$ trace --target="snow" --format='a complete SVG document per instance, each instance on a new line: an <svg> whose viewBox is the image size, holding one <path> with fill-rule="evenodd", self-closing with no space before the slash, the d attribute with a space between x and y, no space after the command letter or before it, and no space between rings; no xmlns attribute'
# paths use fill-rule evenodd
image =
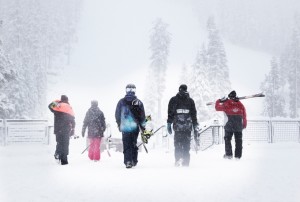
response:
<svg viewBox="0 0 300 202"><path fill-rule="evenodd" d="M300 150L300 143L279 143L273 144L245 142L242 160L226 160L222 158L224 151L224 145L216 145L205 151L196 153L192 150L190 167L175 167L173 149L169 151L163 148L149 149L149 153L140 152L138 166L132 169L126 169L123 163L123 153L111 151L111 157L104 151L101 155L100 163L88 160L87 153L81 154L86 145L85 139L71 139L70 146L69 165L63 166L57 164L53 157L55 145L53 140L50 145L10 145L0 148L1 173L0 192L0 201L7 202L21 201L26 202L61 202L126 201L157 201L171 201L175 202L179 201L234 202L246 201L298 202L300 198L300 160L299 156Z"/></svg>

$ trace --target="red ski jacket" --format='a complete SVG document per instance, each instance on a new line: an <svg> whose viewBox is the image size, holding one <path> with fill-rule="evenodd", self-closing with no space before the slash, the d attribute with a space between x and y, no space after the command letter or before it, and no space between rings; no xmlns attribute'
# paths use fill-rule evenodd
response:
<svg viewBox="0 0 300 202"><path fill-rule="evenodd" d="M217 100L215 104L215 109L218 111L224 111L228 118L228 120L225 126L225 130L232 132L239 132L243 130L243 129L247 127L247 123L246 112L244 105L238 100L229 99L223 102L220 102L220 100Z"/></svg>

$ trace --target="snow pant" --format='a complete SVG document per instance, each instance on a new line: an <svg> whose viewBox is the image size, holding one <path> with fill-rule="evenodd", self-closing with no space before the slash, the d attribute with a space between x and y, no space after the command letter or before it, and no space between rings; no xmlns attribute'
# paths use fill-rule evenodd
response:
<svg viewBox="0 0 300 202"><path fill-rule="evenodd" d="M101 156L100 151L101 137L92 137L94 138L89 138L90 146L89 145L88 155L91 161L92 160L99 161Z"/></svg>
<svg viewBox="0 0 300 202"><path fill-rule="evenodd" d="M122 134L123 147L124 161L125 166L127 162L131 162L134 165L136 165L138 161L138 153L137 140L139 132L140 131L136 131L136 132L125 133L124 131Z"/></svg>
<svg viewBox="0 0 300 202"><path fill-rule="evenodd" d="M56 148L55 155L58 155L62 165L67 164L68 164L68 160L67 156L69 153L69 140L70 138L68 134L56 134L56 141L57 143Z"/></svg>
<svg viewBox="0 0 300 202"><path fill-rule="evenodd" d="M175 160L176 162L181 159L182 159L182 165L185 166L189 166L190 158L190 152L189 154L190 149L191 135L191 131L175 131L174 139L175 155Z"/></svg>
<svg viewBox="0 0 300 202"><path fill-rule="evenodd" d="M237 158L241 158L242 156L242 132L234 132L226 131L225 129L225 134L224 138L225 142L225 154L228 156L233 156L231 141L233 135L234 135L235 141L235 155L233 155Z"/></svg>

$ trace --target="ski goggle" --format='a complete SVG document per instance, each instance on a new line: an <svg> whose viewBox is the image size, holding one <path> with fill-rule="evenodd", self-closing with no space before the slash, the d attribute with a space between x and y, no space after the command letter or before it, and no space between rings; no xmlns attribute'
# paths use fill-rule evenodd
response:
<svg viewBox="0 0 300 202"><path fill-rule="evenodd" d="M126 89L126 93L132 92L135 93L136 92L136 88L131 87L127 87Z"/></svg>

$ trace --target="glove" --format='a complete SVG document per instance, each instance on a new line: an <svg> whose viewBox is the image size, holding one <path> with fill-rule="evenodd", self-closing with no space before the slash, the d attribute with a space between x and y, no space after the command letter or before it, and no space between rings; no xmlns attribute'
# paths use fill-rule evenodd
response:
<svg viewBox="0 0 300 202"><path fill-rule="evenodd" d="M167 130L170 135L172 134L172 132L171 123L167 123Z"/></svg>
<svg viewBox="0 0 300 202"><path fill-rule="evenodd" d="M74 128L72 128L70 132L70 136L73 136L74 134Z"/></svg>
<svg viewBox="0 0 300 202"><path fill-rule="evenodd" d="M218 100L222 103L228 100L228 98L224 97Z"/></svg>
<svg viewBox="0 0 300 202"><path fill-rule="evenodd" d="M196 124L193 126L194 130L194 135L198 137L199 135L200 130L201 131L200 127Z"/></svg>
<svg viewBox="0 0 300 202"><path fill-rule="evenodd" d="M85 131L82 131L82 137L86 136L85 135Z"/></svg>

